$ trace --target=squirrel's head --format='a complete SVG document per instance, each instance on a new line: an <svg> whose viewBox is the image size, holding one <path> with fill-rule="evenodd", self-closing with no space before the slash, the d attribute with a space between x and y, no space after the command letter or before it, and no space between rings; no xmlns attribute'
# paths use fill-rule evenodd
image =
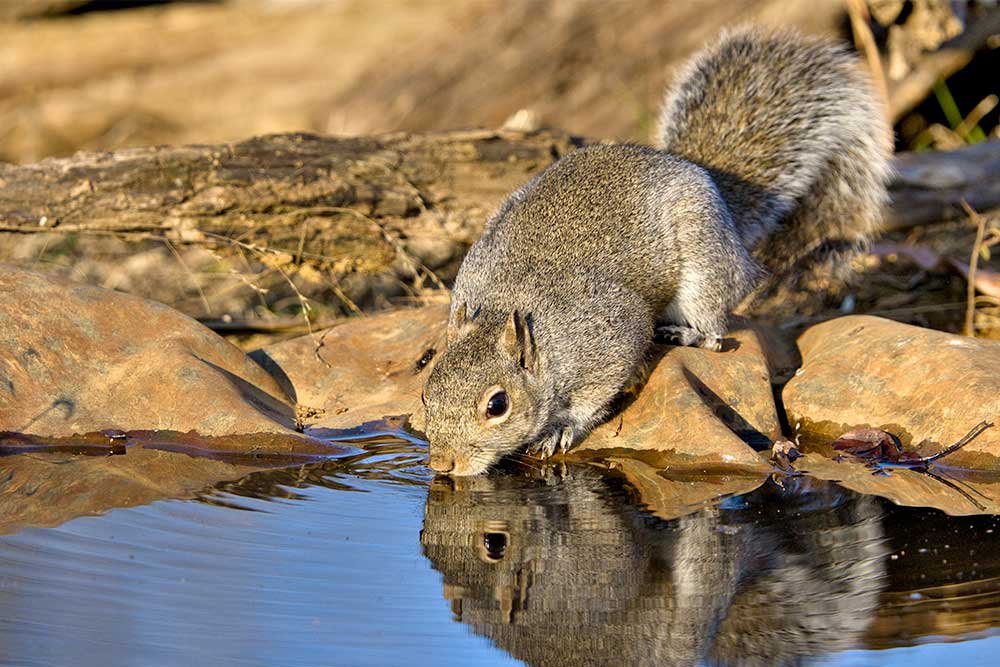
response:
<svg viewBox="0 0 1000 667"><path fill-rule="evenodd" d="M430 466L439 472L455 475L476 475L484 472L501 458L539 437L548 420L549 402L545 400L540 377L541 365L529 315L516 310L510 313L482 312L469 313L463 303L453 309L448 326L448 346L436 363L425 385L423 397L430 450Z"/></svg>

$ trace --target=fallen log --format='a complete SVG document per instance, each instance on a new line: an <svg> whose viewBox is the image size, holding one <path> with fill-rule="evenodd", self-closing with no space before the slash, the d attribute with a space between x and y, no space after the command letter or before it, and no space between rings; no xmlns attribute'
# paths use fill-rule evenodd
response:
<svg viewBox="0 0 1000 667"><path fill-rule="evenodd" d="M523 133L478 130L427 134L399 134L353 138L336 138L302 134L270 135L233 144L129 149L107 153L85 153L23 166L0 163L0 233L66 232L139 233L162 234L184 243L215 234L248 242L267 241L292 251L348 258L365 254L348 251L380 248L384 242L377 223L414 235L439 235L459 243L470 243L480 231L484 216L509 192L573 147L592 142L557 131ZM953 151L905 153L896 156L890 224L897 229L961 216L961 199L980 211L1000 206L1000 141L990 141ZM301 242L300 225L311 216L324 220L327 232Z"/></svg>
<svg viewBox="0 0 1000 667"><path fill-rule="evenodd" d="M964 217L963 200L975 210L982 212L1000 207L1000 141L992 140L952 151L930 151L898 154L895 160L895 176L890 188L892 201L888 217L889 229L901 229Z"/></svg>
<svg viewBox="0 0 1000 667"><path fill-rule="evenodd" d="M484 216L506 194L579 142L565 133L507 134L487 130L419 135L397 134L374 137L336 138L302 134L273 135L225 145L139 148L107 153L84 153L25 166L0 165L0 233L62 232L112 234L135 238L158 235L180 243L226 244L235 241L244 246L319 260L329 269L375 273L388 268L402 249L433 268L448 261L479 234ZM400 231L407 243L397 245Z"/></svg>
<svg viewBox="0 0 1000 667"><path fill-rule="evenodd" d="M298 134L264 136L233 144L130 149L107 153L84 153L23 166L0 164L0 248L10 245L14 236L43 233L109 235L134 240L161 239L177 245L190 244L236 248L263 258L269 267L307 261L329 274L406 277L421 268L431 272L456 264L502 197L569 150L590 142L556 130L528 133L476 130L455 132L343 138ZM954 151L902 154L897 156L889 228L900 229L963 216L962 199L981 212L1000 206L1000 142L992 141Z"/></svg>

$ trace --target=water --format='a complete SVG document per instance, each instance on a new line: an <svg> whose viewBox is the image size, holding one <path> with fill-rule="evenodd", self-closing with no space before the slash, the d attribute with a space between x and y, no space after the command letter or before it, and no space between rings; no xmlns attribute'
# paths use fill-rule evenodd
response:
<svg viewBox="0 0 1000 667"><path fill-rule="evenodd" d="M0 663L13 665L197 665L794 664L851 665L994 664L1000 644L1000 525L994 516L951 518L936 510L902 508L822 482L797 479L727 498L718 509L672 510L617 475L583 464L548 473L517 471L471 480L432 480L419 445L382 442L338 461L231 476L215 467L199 470L230 481L209 483L188 500L165 498L115 510L78 502L81 494L56 499L33 489L30 496L74 512L105 512L55 521L56 527L12 527L0 539ZM177 454L156 453L158 465L193 468L220 465ZM38 470L74 470L78 457L35 461ZM727 480L670 481L674 486L726 488ZM100 471L125 456L84 462ZM127 505L136 500L121 494L112 504ZM8 486L0 485L0 499L9 500Z"/></svg>

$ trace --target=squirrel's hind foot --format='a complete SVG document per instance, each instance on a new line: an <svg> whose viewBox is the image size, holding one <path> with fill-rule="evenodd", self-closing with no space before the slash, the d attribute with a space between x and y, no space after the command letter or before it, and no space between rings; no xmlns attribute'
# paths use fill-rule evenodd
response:
<svg viewBox="0 0 1000 667"><path fill-rule="evenodd" d="M536 442L528 446L526 453L541 458L549 458L558 451L561 453L568 451L572 445L574 438L573 428L568 425L547 435Z"/></svg>
<svg viewBox="0 0 1000 667"><path fill-rule="evenodd" d="M718 334L707 334L691 327L676 325L662 325L655 329L655 342L683 346L695 346L714 351L722 351L722 336Z"/></svg>

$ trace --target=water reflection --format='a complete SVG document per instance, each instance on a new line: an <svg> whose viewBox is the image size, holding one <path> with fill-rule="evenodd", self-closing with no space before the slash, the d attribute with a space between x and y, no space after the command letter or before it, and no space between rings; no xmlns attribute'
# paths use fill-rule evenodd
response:
<svg viewBox="0 0 1000 667"><path fill-rule="evenodd" d="M880 501L826 484L801 480L784 490L771 484L714 509L703 509L671 521L659 520L639 507L625 485L591 467L572 467L562 478L536 479L516 474L467 480L435 480L429 493L421 539L425 556L444 577L444 597L450 601L454 617L517 658L533 665L621 664L794 664L861 644L886 584L887 544Z"/></svg>
<svg viewBox="0 0 1000 667"><path fill-rule="evenodd" d="M938 510L899 507L813 478L787 479L785 489L754 475L706 473L699 478L659 469L638 460L609 460L615 471L581 464L548 478L532 470L469 480L432 480L423 445L387 438L367 440L334 459L283 469L260 470L238 463L137 448L111 458L48 453L5 457L0 479L0 545L0 664L149 665L201 664L313 665L318 664L496 664L504 651L531 664L804 664L834 652L836 664L873 664L890 654L932 656L946 649L906 648L926 642L961 641L966 654L991 655L977 640L1000 629L1000 515L951 517Z"/></svg>

